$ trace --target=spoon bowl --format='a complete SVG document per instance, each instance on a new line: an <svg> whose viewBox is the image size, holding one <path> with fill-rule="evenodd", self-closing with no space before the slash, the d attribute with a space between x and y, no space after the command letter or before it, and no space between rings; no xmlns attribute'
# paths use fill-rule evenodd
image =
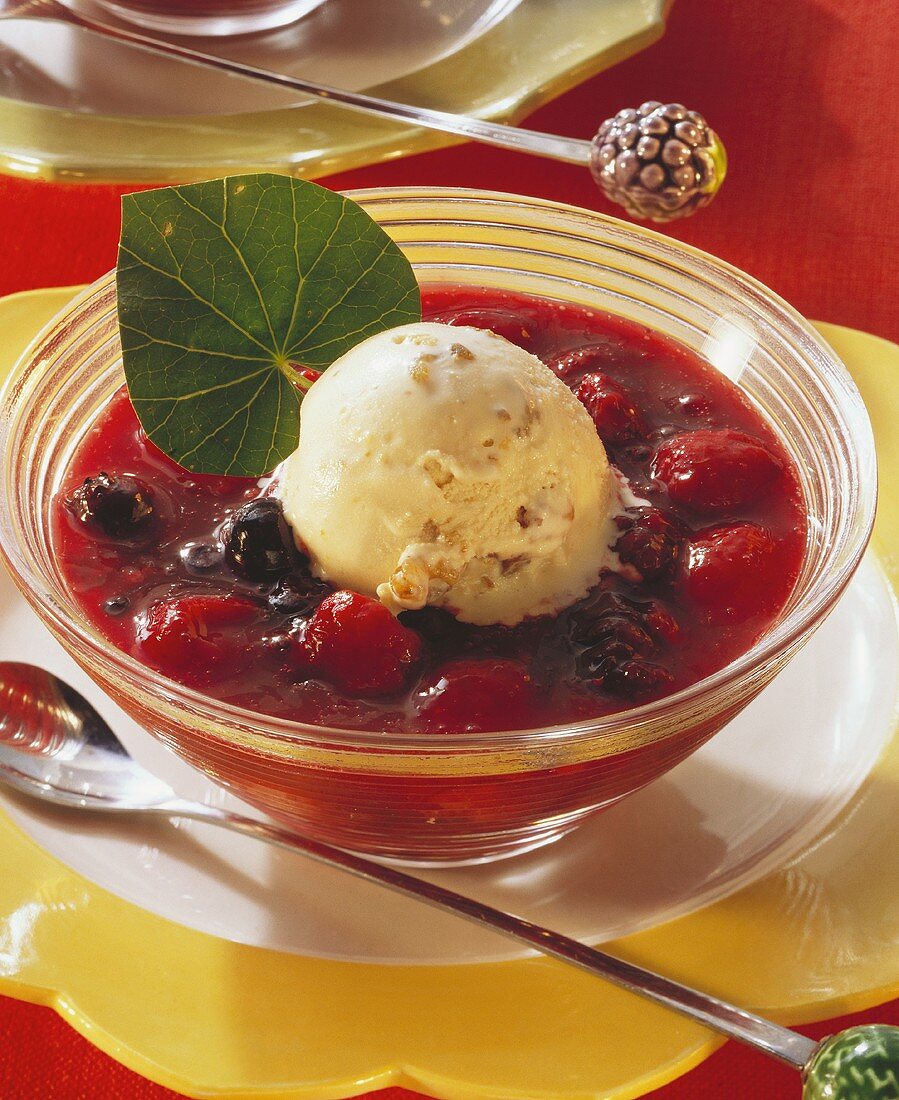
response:
<svg viewBox="0 0 899 1100"><path fill-rule="evenodd" d="M34 795L54 803L100 810L145 809L170 802L176 797L173 790L134 761L102 717L78 692L48 671L26 663L0 661L0 779L23 793Z"/></svg>

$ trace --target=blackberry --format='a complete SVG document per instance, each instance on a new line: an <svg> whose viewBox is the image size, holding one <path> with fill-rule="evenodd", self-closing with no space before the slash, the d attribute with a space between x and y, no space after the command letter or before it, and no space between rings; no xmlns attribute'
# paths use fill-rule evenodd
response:
<svg viewBox="0 0 899 1100"><path fill-rule="evenodd" d="M631 698L642 697L662 692L673 684L674 678L668 670L657 664L639 659L627 659L611 668L604 677L602 686L606 691Z"/></svg>
<svg viewBox="0 0 899 1100"><path fill-rule="evenodd" d="M258 582L271 581L290 571L294 563L293 538L282 512L280 503L273 498L267 497L252 501L235 512L225 531L225 558L234 572L248 580Z"/></svg>
<svg viewBox="0 0 899 1100"><path fill-rule="evenodd" d="M583 651L578 658L577 667L580 674L586 678L594 680L601 687L609 675L623 663L633 659L636 655L635 650L625 642L611 635L608 639Z"/></svg>
<svg viewBox="0 0 899 1100"><path fill-rule="evenodd" d="M618 592L606 590L600 592L578 608L573 615L572 640L579 649L575 658L577 670L594 690L636 698L660 690L674 681L668 669L647 659L656 655L674 641L679 631L678 624L659 601L630 599Z"/></svg>
<svg viewBox="0 0 899 1100"><path fill-rule="evenodd" d="M623 563L633 567L643 579L652 580L668 576L672 573L678 561L685 537L674 522L658 509L643 509L635 515L629 526L618 539L613 548Z"/></svg>
<svg viewBox="0 0 899 1100"><path fill-rule="evenodd" d="M573 608L571 614L573 623L572 636L575 642L584 645L590 645L603 636L604 622L611 616L620 616L639 623L641 614L640 605L616 592L605 590L601 590Z"/></svg>
<svg viewBox="0 0 899 1100"><path fill-rule="evenodd" d="M604 642L610 639L627 646L632 654L648 654L654 650L655 642L652 635L642 624L642 616L610 614L599 621L593 635L594 639L599 642Z"/></svg>
<svg viewBox="0 0 899 1100"><path fill-rule="evenodd" d="M66 507L78 522L113 539L120 540L138 540L146 537L150 531L155 515L155 507L151 491L142 480L129 476L114 476L102 471L95 477L86 479L81 487L65 500Z"/></svg>

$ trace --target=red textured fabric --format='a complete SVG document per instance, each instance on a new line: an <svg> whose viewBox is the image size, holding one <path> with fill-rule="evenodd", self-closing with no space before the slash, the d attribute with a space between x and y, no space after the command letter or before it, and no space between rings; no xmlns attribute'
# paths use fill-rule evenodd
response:
<svg viewBox="0 0 899 1100"><path fill-rule="evenodd" d="M182 1095L144 1080L90 1046L49 1009L21 1003L0 997L0 1099L5 1100L177 1100ZM647 1100L799 1100L800 1090L797 1073L735 1043L727 1044L701 1065L678 1080L647 1095ZM858 1023L899 1023L899 1002L872 1010L799 1029L810 1037L821 1038ZM390 1088L366 1094L363 1100L420 1100L420 1094L402 1088Z"/></svg>
<svg viewBox="0 0 899 1100"><path fill-rule="evenodd" d="M531 116L532 127L588 137L604 116L649 98L681 101L703 112L725 140L730 156L730 173L722 194L708 210L666 232L724 258L761 279L807 315L899 339L895 260L899 247L899 199L892 122L899 99L895 59L899 54L899 21L893 0L756 0L750 4L676 0L665 37L644 53L589 81ZM114 265L119 195L130 188L63 186L0 179L0 237L3 241L0 292L90 281ZM50 1011L0 997L0 1100L169 1100L177 1095L135 1076L89 1046ZM576 167L537 161L522 155L468 145L346 173L325 182L342 187L388 184L443 184L517 191L607 210L588 175ZM790 1071L730 1043L696 1071L652 1095L657 1100L709 1098L785 1100L799 1096L798 1080ZM899 1022L899 1001L876 1010L803 1030L818 1037L854 1022ZM370 1100L410 1100L415 1094L393 1088L372 1094Z"/></svg>

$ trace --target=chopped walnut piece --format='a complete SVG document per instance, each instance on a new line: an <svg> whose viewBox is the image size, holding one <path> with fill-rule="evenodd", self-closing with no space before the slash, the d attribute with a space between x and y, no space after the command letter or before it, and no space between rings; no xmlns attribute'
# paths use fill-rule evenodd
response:
<svg viewBox="0 0 899 1100"><path fill-rule="evenodd" d="M426 383L430 377L430 371L428 366L424 361L425 357L420 357L410 366L409 371L411 378L416 382L422 384Z"/></svg>

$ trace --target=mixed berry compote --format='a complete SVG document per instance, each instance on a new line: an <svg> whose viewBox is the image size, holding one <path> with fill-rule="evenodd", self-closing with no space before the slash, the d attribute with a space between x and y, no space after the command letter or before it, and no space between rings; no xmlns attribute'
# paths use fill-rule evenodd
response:
<svg viewBox="0 0 899 1100"><path fill-rule="evenodd" d="M191 474L146 440L123 388L108 405L77 448L55 504L54 543L68 586L89 619L112 644L168 677L231 704L309 724L340 728L431 733L537 728L609 714L671 693L716 671L747 650L780 614L796 581L805 548L806 516L797 472L773 431L736 386L689 350L648 329L582 307L491 290L427 286L423 291L424 319L490 329L538 356L570 386L591 415L613 465L626 477L637 502L620 520L615 548L621 568L605 574L588 596L558 615L527 619L516 627L478 627L432 607L394 617L379 602L358 593L335 592L315 576L262 481Z"/></svg>

